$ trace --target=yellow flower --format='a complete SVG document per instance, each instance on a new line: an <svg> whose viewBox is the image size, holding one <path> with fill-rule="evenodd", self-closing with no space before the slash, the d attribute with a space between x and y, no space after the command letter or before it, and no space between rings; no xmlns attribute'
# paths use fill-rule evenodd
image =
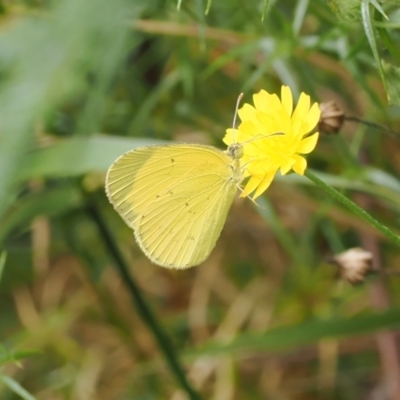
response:
<svg viewBox="0 0 400 400"><path fill-rule="evenodd" d="M244 177L250 177L240 197L248 196L254 192L253 197L254 199L261 195L269 186L278 170L283 176L292 170L302 176L307 166L307 162L303 155L311 152L315 147L319 136L318 132L309 135L320 119L320 110L316 102L310 108L310 96L301 93L297 106L293 112L293 98L289 86L282 86L280 100L276 94L270 94L263 90L253 96L254 106L246 103L238 112L241 122L238 129L228 129L223 141L228 145L235 143L242 143L244 154L241 160Z"/></svg>

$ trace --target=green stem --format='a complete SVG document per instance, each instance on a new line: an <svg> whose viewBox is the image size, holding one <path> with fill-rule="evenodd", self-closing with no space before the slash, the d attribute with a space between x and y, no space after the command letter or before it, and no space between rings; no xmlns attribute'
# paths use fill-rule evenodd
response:
<svg viewBox="0 0 400 400"><path fill-rule="evenodd" d="M318 186L324 190L330 195L348 208L355 214L361 218L374 227L382 233L389 239L400 247L400 237L392 232L390 229L380 223L364 210L357 205L352 201L343 195L335 189L325 183L321 180L315 175L309 171L305 171L305 176L315 183Z"/></svg>
<svg viewBox="0 0 400 400"><path fill-rule="evenodd" d="M177 353L173 345L168 336L159 323L153 312L144 299L139 288L134 279L130 274L129 267L110 231L96 205L94 200L88 208L89 212L97 226L104 242L108 250L112 257L121 277L131 296L138 313L143 321L148 327L153 334L170 368L170 370L175 376L179 384L191 400L201 400L201 396L191 385L187 379L183 368L178 358Z"/></svg>
<svg viewBox="0 0 400 400"><path fill-rule="evenodd" d="M7 254L4 250L0 255L0 280L1 282L2 275L4 268L6 262Z"/></svg>

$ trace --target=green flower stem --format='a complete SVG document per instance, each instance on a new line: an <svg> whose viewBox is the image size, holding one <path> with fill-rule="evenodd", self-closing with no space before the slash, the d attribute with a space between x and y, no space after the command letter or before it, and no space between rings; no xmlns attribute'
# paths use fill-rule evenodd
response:
<svg viewBox="0 0 400 400"><path fill-rule="evenodd" d="M389 239L400 247L400 237L392 232L390 229L380 223L364 210L357 205L352 201L343 195L335 189L325 183L321 180L315 175L309 171L305 171L305 176L308 178L318 186L324 190L335 199L342 203L348 208L355 214L367 222L378 230L382 233Z"/></svg>
<svg viewBox="0 0 400 400"><path fill-rule="evenodd" d="M167 334L159 323L155 315L144 299L138 286L130 272L130 269L115 240L96 205L96 201L94 200L89 203L87 210L96 224L103 241L114 262L117 269L124 283L131 295L134 304L140 317L152 333L160 349L163 353L171 372L175 377L178 383L191 400L201 400L199 393L192 387L187 378L184 370L178 358L177 352Z"/></svg>

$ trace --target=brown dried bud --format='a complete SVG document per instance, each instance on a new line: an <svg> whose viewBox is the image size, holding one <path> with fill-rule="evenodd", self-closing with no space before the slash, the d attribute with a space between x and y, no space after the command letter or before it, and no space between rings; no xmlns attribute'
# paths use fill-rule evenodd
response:
<svg viewBox="0 0 400 400"><path fill-rule="evenodd" d="M367 273L371 271L372 267L372 263L373 255L369 252L357 247L358 248L352 248L336 255L332 258L335 263L339 266L341 278L346 281L353 285L359 283L363 282Z"/></svg>
<svg viewBox="0 0 400 400"><path fill-rule="evenodd" d="M318 124L319 132L327 134L334 134L338 132L341 128L343 124L345 116L343 111L339 107L335 101L331 100L332 101L320 103L319 106L321 113L320 119Z"/></svg>

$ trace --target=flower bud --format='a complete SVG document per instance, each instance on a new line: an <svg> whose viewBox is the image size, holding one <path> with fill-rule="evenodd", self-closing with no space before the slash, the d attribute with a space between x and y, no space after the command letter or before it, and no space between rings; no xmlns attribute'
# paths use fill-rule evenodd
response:
<svg viewBox="0 0 400 400"><path fill-rule="evenodd" d="M341 128L343 124L345 116L343 111L339 107L335 101L331 100L331 101L320 103L319 106L321 113L320 119L318 124L319 132L326 134L336 134Z"/></svg>
<svg viewBox="0 0 400 400"><path fill-rule="evenodd" d="M352 248L336 255L332 258L335 263L339 267L340 271L340 275L342 279L348 282L353 285L359 283L363 282L368 272L372 271L372 261L373 257L372 253L365 250L357 247L358 248Z"/></svg>

